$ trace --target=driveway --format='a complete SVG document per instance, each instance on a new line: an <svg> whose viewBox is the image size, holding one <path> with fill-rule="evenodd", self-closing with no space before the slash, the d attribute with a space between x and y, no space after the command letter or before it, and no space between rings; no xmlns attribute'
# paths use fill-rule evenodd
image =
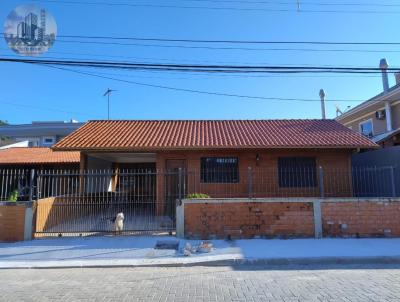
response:
<svg viewBox="0 0 400 302"><path fill-rule="evenodd" d="M0 301L146 301L292 301L400 301L400 265L352 266L285 266L277 267L254 265L239 265L239 266L162 268L152 267L120 268L52 269L10 269L0 270Z"/></svg>

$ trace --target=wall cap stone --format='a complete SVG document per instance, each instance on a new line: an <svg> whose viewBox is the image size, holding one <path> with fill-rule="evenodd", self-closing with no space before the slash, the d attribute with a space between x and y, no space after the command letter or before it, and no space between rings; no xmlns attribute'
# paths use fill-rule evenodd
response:
<svg viewBox="0 0 400 302"><path fill-rule="evenodd" d="M251 198L253 199L245 198L214 198L192 199L183 199L182 202L184 204L212 203L261 203L278 203L276 202L285 203L292 203L296 202L307 203L322 202L320 203L353 202L400 202L400 198L378 198L374 197L370 198L350 197L336 197L332 198L304 197L293 198L289 197L290 198Z"/></svg>
<svg viewBox="0 0 400 302"><path fill-rule="evenodd" d="M25 201L0 201L0 206L11 206L24 205L30 207L28 206L32 206L33 202Z"/></svg>

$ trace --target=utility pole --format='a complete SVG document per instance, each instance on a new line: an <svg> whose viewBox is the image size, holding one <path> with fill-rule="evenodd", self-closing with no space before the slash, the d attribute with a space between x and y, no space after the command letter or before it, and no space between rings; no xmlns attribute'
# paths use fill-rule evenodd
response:
<svg viewBox="0 0 400 302"><path fill-rule="evenodd" d="M105 96L107 95L108 108L107 113L107 119L110 120L110 96L112 92L116 91L117 90L113 90L109 88L108 88L106 92L102 95Z"/></svg>

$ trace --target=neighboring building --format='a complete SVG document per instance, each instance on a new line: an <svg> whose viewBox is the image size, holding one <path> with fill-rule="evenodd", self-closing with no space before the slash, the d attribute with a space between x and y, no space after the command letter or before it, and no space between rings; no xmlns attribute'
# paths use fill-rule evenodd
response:
<svg viewBox="0 0 400 302"><path fill-rule="evenodd" d="M46 169L51 170L56 169L78 169L80 160L80 152L53 152L50 148L40 147L35 148L17 147L0 150L0 170L9 169L19 169L17 168L29 169L33 168L38 169Z"/></svg>
<svg viewBox="0 0 400 302"><path fill-rule="evenodd" d="M50 147L72 132L84 124L73 121L67 122L60 121L38 122L32 122L32 124L6 125L0 125L0 137L5 138L3 142L0 142L0 146L25 142L25 145L31 147Z"/></svg>
<svg viewBox="0 0 400 302"><path fill-rule="evenodd" d="M48 148L39 147L35 148L18 147L14 147L0 150L0 201L9 199L10 195L13 191L17 191L19 200L29 200L29 191L31 180L31 173L34 168L36 172L33 179L35 186L37 179L36 177L39 171L75 171L79 169L80 156L80 152L55 152ZM49 190L53 183L47 181L45 186L42 186L42 190Z"/></svg>
<svg viewBox="0 0 400 302"><path fill-rule="evenodd" d="M320 196L319 181L319 167L325 170L325 178L330 178L330 184L325 187L326 196L348 195L350 188L351 155L359 149L372 149L378 146L365 137L332 120L241 120L193 121L187 120L165 121L90 121L73 133L62 140L52 148L56 151L81 151L81 170L100 170L111 169L122 171L129 169L137 169L157 172L157 181L152 181L150 190L156 192L158 204L162 204L169 192L176 190L176 181L166 181L163 172L186 171L182 194L200 192L215 197L247 197L249 185L254 186L254 195L259 197L303 195ZM119 180L117 175L109 187L116 188ZM248 176L251 169L251 181ZM333 174L339 171L344 174Z"/></svg>
<svg viewBox="0 0 400 302"><path fill-rule="evenodd" d="M390 88L389 85L387 71L388 65L385 59L382 59L380 65L382 70L383 88L383 92L338 116L336 120L347 127L368 137L373 141L383 147L388 147L400 145L400 74L396 74L396 85Z"/></svg>

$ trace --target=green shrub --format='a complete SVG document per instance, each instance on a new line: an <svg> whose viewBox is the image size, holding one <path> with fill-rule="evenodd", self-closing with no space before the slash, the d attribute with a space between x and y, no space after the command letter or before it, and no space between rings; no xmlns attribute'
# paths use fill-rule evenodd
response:
<svg viewBox="0 0 400 302"><path fill-rule="evenodd" d="M210 196L206 194L202 193L191 193L193 194L188 194L187 197L189 199L199 199L210 198Z"/></svg>
<svg viewBox="0 0 400 302"><path fill-rule="evenodd" d="M18 190L13 190L10 194L8 200L11 201L16 202L18 200L19 194Z"/></svg>

